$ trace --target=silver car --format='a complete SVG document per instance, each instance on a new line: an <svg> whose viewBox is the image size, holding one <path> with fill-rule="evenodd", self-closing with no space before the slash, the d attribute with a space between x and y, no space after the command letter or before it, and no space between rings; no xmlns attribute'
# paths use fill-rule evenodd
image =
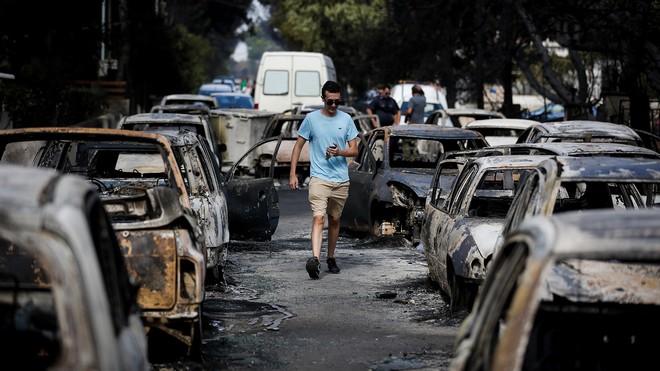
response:
<svg viewBox="0 0 660 371"><path fill-rule="evenodd" d="M484 278L491 260L495 243L502 232L503 225L517 187L522 183L529 172L535 169L542 160L549 158L548 156L495 156L471 159L466 161L454 182L444 201L443 176L437 174L433 179L430 200L426 203L421 231L421 241L423 245L431 279L439 285L453 311L469 308L473 302L479 286ZM436 171L442 172L447 162L452 165L454 160L444 160L442 164Z"/></svg>

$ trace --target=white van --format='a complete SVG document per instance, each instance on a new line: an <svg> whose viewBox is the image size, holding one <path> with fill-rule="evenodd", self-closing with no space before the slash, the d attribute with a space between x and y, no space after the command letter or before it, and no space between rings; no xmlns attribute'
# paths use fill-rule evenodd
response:
<svg viewBox="0 0 660 371"><path fill-rule="evenodd" d="M426 98L426 105L424 113L426 119L431 112L441 109L448 109L446 98L443 92L442 92L435 87L429 84L417 83L422 89ZM391 89L391 96L398 104L401 110L400 124L405 124L405 114L408 102L412 96L412 86L416 84L413 82L407 82L394 85Z"/></svg>
<svg viewBox="0 0 660 371"><path fill-rule="evenodd" d="M328 80L336 81L336 72L332 59L324 54L312 52L297 52L285 51L283 52L264 52L261 59L256 78L254 96L255 109L268 111L279 112L309 105L321 103L321 87Z"/></svg>

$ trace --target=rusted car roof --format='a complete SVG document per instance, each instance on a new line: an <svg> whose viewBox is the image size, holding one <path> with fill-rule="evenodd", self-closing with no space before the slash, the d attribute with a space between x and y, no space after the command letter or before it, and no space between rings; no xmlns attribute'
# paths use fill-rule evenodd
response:
<svg viewBox="0 0 660 371"><path fill-rule="evenodd" d="M218 104L216 100L212 97L207 95L193 94L173 94L162 97L160 104L162 105L177 104L190 104L201 103L206 105L212 109L218 108Z"/></svg>
<svg viewBox="0 0 660 371"><path fill-rule="evenodd" d="M631 128L625 125L606 122L571 120L572 121L552 122L544 122L535 124L526 129L524 133L519 136L518 143L560 140L601 141L608 141L618 143L623 143L642 146L643 144L640 136ZM527 134L533 132L536 134L529 138Z"/></svg>
<svg viewBox="0 0 660 371"><path fill-rule="evenodd" d="M454 127L441 127L436 125L418 124L411 124L409 125L396 125L377 128L371 131L384 131L387 135L405 137L445 138L450 138L479 139L483 140L483 136L478 132Z"/></svg>
<svg viewBox="0 0 660 371"><path fill-rule="evenodd" d="M119 129L140 131L144 130L163 129L168 129L172 130L185 129L192 131L200 135L206 139L211 150L219 159L217 137L210 120L210 115L206 113L195 114L193 113L179 113L160 112L156 113L146 113L127 116L122 118L118 124Z"/></svg>
<svg viewBox="0 0 660 371"><path fill-rule="evenodd" d="M163 136L158 134L112 129L88 128L49 127L47 128L36 128L16 129L0 131L0 144L3 152L7 143L15 141L15 138L22 137L21 141L34 140L60 140L68 138L88 138L97 136L105 140L130 141L137 143L152 144L164 148L167 152L171 153L171 147L169 141ZM185 207L191 207L186 192L182 177L177 171L168 172L168 176L173 185L179 190L181 204ZM173 157L168 156L169 165L173 168L177 166ZM3 162L12 162L12 160L3 157Z"/></svg>
<svg viewBox="0 0 660 371"><path fill-rule="evenodd" d="M611 179L614 180L638 178L640 182L646 180L650 182L654 182L660 180L660 161L656 159L622 158L613 158L606 156L580 157L567 156L558 156L556 160L561 169L561 179L574 179L599 178L603 180Z"/></svg>
<svg viewBox="0 0 660 371"><path fill-rule="evenodd" d="M587 156L604 155L622 157L642 157L659 158L660 154L647 148L643 147L618 143L597 142L545 142L543 143L520 143L487 147L482 151L493 150L500 150L504 154L551 154L577 156Z"/></svg>

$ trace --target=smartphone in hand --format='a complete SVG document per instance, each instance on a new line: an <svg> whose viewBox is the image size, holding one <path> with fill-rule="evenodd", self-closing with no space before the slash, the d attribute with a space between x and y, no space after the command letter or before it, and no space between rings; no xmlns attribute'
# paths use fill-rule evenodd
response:
<svg viewBox="0 0 660 371"><path fill-rule="evenodd" d="M337 144L335 143L333 143L333 146L328 147L328 149L326 151L326 158L327 160L334 156L333 155L330 151L332 148L332 150L336 150L337 148Z"/></svg>

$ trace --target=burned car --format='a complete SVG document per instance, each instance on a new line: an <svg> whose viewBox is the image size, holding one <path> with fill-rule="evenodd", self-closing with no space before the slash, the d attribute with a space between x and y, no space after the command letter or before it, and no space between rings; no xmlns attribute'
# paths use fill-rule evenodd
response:
<svg viewBox="0 0 660 371"><path fill-rule="evenodd" d="M643 139L631 128L625 125L606 122L573 120L568 121L554 122L543 122L534 124L528 127L519 137L516 143L568 142L604 142L625 144L644 147Z"/></svg>
<svg viewBox="0 0 660 371"><path fill-rule="evenodd" d="M509 231L514 229L526 218L533 215L550 215L567 211L593 209L614 209L623 210L628 209L657 208L660 204L660 158L624 158L605 156L577 157L570 156L556 156L542 162L528 177L515 195L502 230L502 234L495 245L496 252Z"/></svg>
<svg viewBox="0 0 660 371"><path fill-rule="evenodd" d="M214 283L224 284L224 269L227 258L230 237L228 215L228 205L221 182L222 178L218 164L205 139L197 134L184 129L179 130L162 127L148 127L141 131L162 134L169 142L178 165L177 169L181 170L191 207L196 217L197 222L204 235L206 255L207 279L211 278Z"/></svg>
<svg viewBox="0 0 660 371"><path fill-rule="evenodd" d="M424 124L438 125L444 127L450 127L467 128L466 125L471 122L482 120L499 119L504 119L505 117L502 113L485 109L465 108L441 108L430 113L426 119Z"/></svg>
<svg viewBox="0 0 660 371"><path fill-rule="evenodd" d="M33 370L149 370L147 342L136 299L136 285L131 280L113 228L96 192L88 182L76 176L60 174L52 170L0 164L0 282L0 355L9 368Z"/></svg>
<svg viewBox="0 0 660 371"><path fill-rule="evenodd" d="M375 236L401 234L415 244L418 242L426 197L437 161L446 151L475 149L488 146L480 133L458 128L445 128L435 125L416 124L391 126L374 129L370 132L368 142L360 145L358 155L349 165L350 190L340 221L340 234L369 234Z"/></svg>
<svg viewBox="0 0 660 371"><path fill-rule="evenodd" d="M291 154L298 137L297 132L306 115L278 114L272 117L268 123L262 135L261 140L273 137L281 137L282 141L271 141L258 146L255 150L254 157L256 160L255 172L258 177L268 177L272 166L274 171L273 176L276 178L288 178L291 161ZM301 151L297 169L301 175L309 173L311 162L310 163L309 144L306 142Z"/></svg>
<svg viewBox="0 0 660 371"><path fill-rule="evenodd" d="M103 206L110 218L130 274L139 285L137 300L140 307L143 322L150 341L166 335L177 339L184 345L187 355L198 357L201 349L201 306L205 293L204 286L206 267L204 236L196 221L183 175L169 141L162 135L113 129L32 128L0 131L0 162L55 169L66 174L76 174L85 178L97 189Z"/></svg>
<svg viewBox="0 0 660 371"><path fill-rule="evenodd" d="M438 284L452 311L469 308L472 304L492 258L492 254L495 243L502 230L505 218L519 183L524 180L527 173L535 168L546 156L494 156L467 160L444 199L442 176L434 176L429 201L424 208L424 218L421 229L421 241L423 245L431 279ZM438 170L442 170L446 166L440 166Z"/></svg>
<svg viewBox="0 0 660 371"><path fill-rule="evenodd" d="M529 175L516 194L506 218L502 233L495 246L496 252L508 233L519 225L525 218L539 214L547 216L567 211L594 209L611 209L626 210L642 208L657 208L660 204L660 158L628 158L604 156L577 157L573 156L555 156L540 163L538 167Z"/></svg>
<svg viewBox="0 0 660 371"><path fill-rule="evenodd" d="M660 315L660 234L660 211L647 209L622 211L608 210L575 211L550 217L537 216L527 220L508 236L491 268L471 312L461 325L457 335L450 370L567 370L572 369L607 370L647 369L656 362L658 319Z"/></svg>
<svg viewBox="0 0 660 371"><path fill-rule="evenodd" d="M211 151L216 157L216 161L220 162L225 146L217 142L217 135L214 130L211 120L211 115L210 110L204 106L195 106L166 105L154 107L151 113L137 114L123 117L118 124L118 129L143 131L172 130L176 131L183 130L187 130L200 135L206 140Z"/></svg>

